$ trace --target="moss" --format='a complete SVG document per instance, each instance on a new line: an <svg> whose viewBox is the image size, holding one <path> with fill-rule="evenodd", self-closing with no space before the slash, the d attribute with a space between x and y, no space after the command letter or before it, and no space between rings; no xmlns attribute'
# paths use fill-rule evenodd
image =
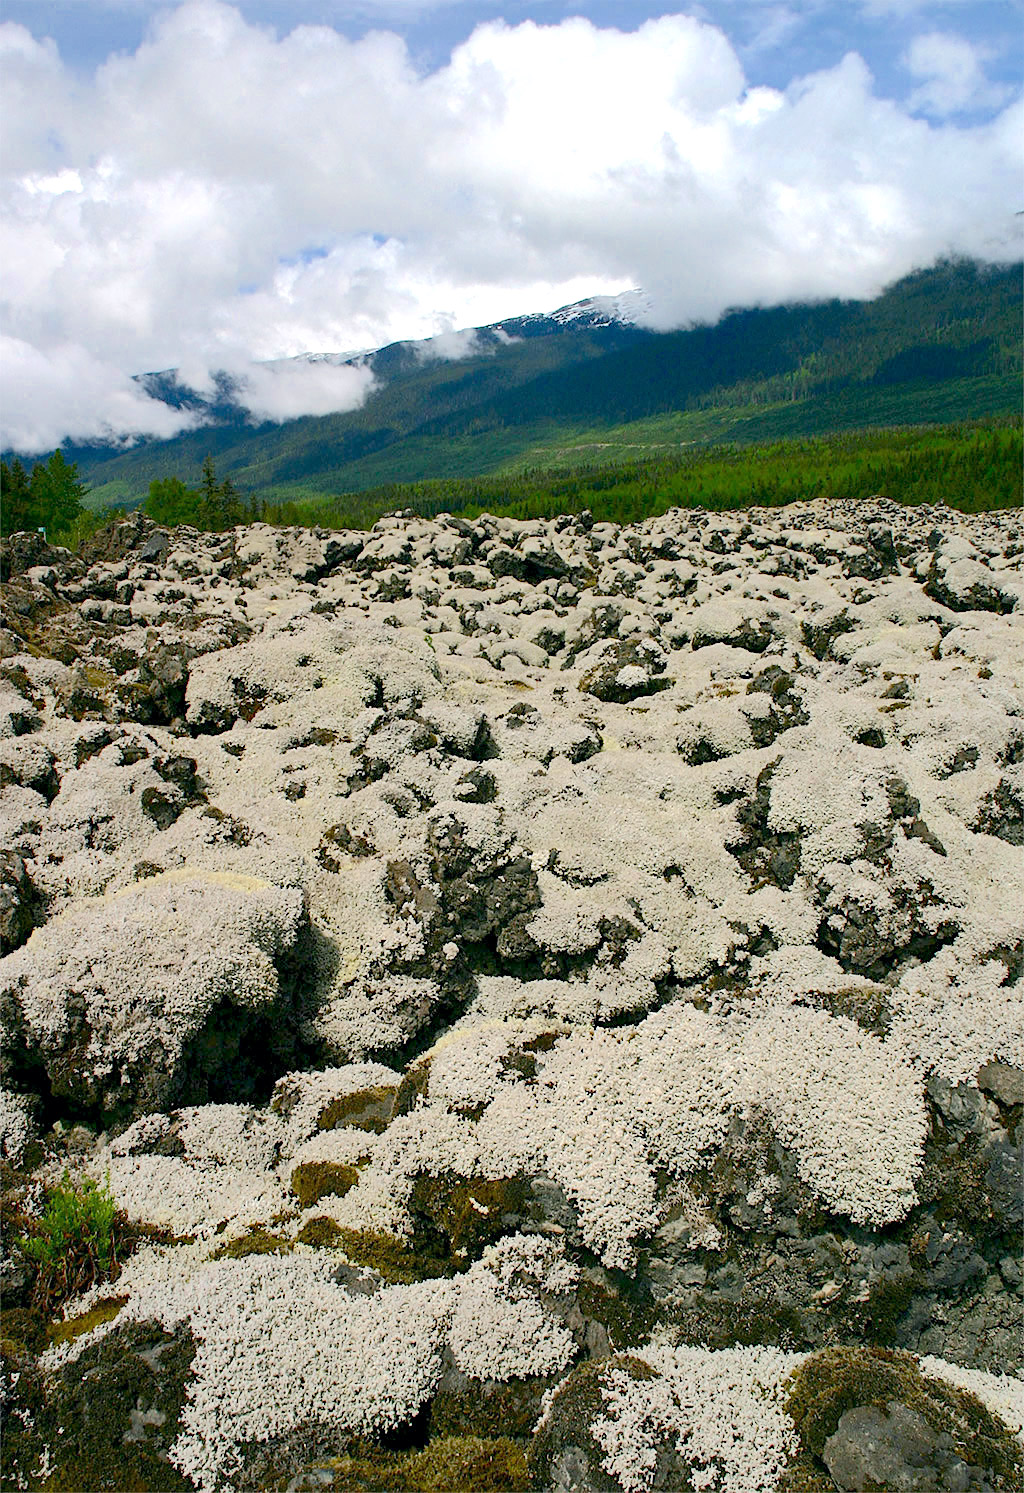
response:
<svg viewBox="0 0 1024 1493"><path fill-rule="evenodd" d="M323 1485L334 1493L515 1493L530 1486L524 1450L506 1438L441 1437L417 1452L393 1453L362 1447L356 1455L327 1459L306 1470L310 1473L323 1473Z"/></svg>
<svg viewBox="0 0 1024 1493"><path fill-rule="evenodd" d="M864 1030L877 1035L886 1036L891 1025L891 1018L886 991L878 986L867 990L847 989L810 996L810 1002L819 1009L823 1009L836 1016L846 1017Z"/></svg>
<svg viewBox="0 0 1024 1493"><path fill-rule="evenodd" d="M743 1285L738 1300L721 1298L714 1295L705 1296L697 1306L678 1313L675 1319L682 1341L715 1349L766 1344L792 1350L806 1346L806 1332L797 1306L780 1303L777 1297L760 1294L757 1289Z"/></svg>
<svg viewBox="0 0 1024 1493"><path fill-rule="evenodd" d="M339 1247L343 1236L346 1231L332 1220L323 1216L319 1216L306 1222L296 1236L296 1242L316 1248L324 1248Z"/></svg>
<svg viewBox="0 0 1024 1493"><path fill-rule="evenodd" d="M414 1227L409 1241L379 1231L347 1229L322 1216L308 1221L297 1235L298 1242L321 1248L340 1248L353 1264L368 1266L389 1282L406 1283L460 1272L481 1255L485 1246L517 1226L524 1210L530 1189L525 1178L497 1179L420 1176L414 1186L410 1206ZM328 1193L343 1193L358 1177L358 1169L311 1162L293 1172L292 1187L305 1207ZM297 1173L314 1173L308 1181Z"/></svg>
<svg viewBox="0 0 1024 1493"><path fill-rule="evenodd" d="M515 1228L523 1215L530 1195L529 1182L522 1176L500 1179L419 1176L415 1182L410 1202L414 1223L414 1238L434 1253L450 1257L452 1269L462 1269L480 1256L486 1246Z"/></svg>
<svg viewBox="0 0 1024 1493"><path fill-rule="evenodd" d="M402 1078L394 1097L392 1118L397 1118L414 1110L420 1099L426 1096L429 1085L431 1063L429 1059L422 1059L408 1068Z"/></svg>
<svg viewBox="0 0 1024 1493"><path fill-rule="evenodd" d="M777 1493L835 1493L836 1485L830 1474L821 1467L813 1457L806 1453L801 1453L783 1472L778 1484Z"/></svg>
<svg viewBox="0 0 1024 1493"><path fill-rule="evenodd" d="M398 1085L370 1087L339 1097L326 1106L318 1118L318 1130L327 1131L343 1126L355 1128L375 1133L383 1133L390 1121L398 1089Z"/></svg>
<svg viewBox="0 0 1024 1493"><path fill-rule="evenodd" d="M853 1325L859 1329L858 1335L872 1344L887 1347L895 1344L900 1323L910 1308L915 1293L915 1278L909 1271L883 1277L870 1288L868 1298L854 1318Z"/></svg>
<svg viewBox="0 0 1024 1493"><path fill-rule="evenodd" d="M4 1308L2 1315L2 1338L18 1351L38 1352L44 1348L48 1339L47 1321L45 1317L38 1309L30 1307L19 1307L15 1308Z"/></svg>
<svg viewBox="0 0 1024 1493"><path fill-rule="evenodd" d="M66 1321L54 1324L48 1330L49 1339L53 1343L69 1342L112 1320L116 1317L127 1300L125 1296L115 1296L101 1299L88 1311Z"/></svg>
<svg viewBox="0 0 1024 1493"><path fill-rule="evenodd" d="M505 1381L474 1381L464 1388L440 1390L431 1404L431 1431L440 1436L478 1436L486 1438L506 1436L528 1440L540 1416L544 1394L558 1382L557 1377L515 1378Z"/></svg>
<svg viewBox="0 0 1024 1493"><path fill-rule="evenodd" d="M957 1453L964 1461L985 1468L997 1493L1010 1493L1024 1484L1024 1453L1010 1430L971 1393L922 1375L913 1356L886 1348L840 1347L823 1350L804 1361L789 1377L787 1407L800 1437L802 1454L818 1466L826 1443L835 1432L845 1411L861 1406L872 1406L885 1411L893 1401L906 1405L924 1417L934 1431L950 1435Z"/></svg>
<svg viewBox="0 0 1024 1493"><path fill-rule="evenodd" d="M516 1073L531 1082L536 1077L538 1056L551 1050L557 1041L559 1032L543 1032L520 1044L518 1048L507 1054L501 1061L500 1065L503 1072ZM522 915L528 923L530 914Z"/></svg>
<svg viewBox="0 0 1024 1493"><path fill-rule="evenodd" d="M291 1241L284 1237L272 1233L260 1226L255 1224L245 1234L222 1245L210 1257L215 1260L225 1258L237 1259L256 1254L287 1253L292 1247Z"/></svg>
<svg viewBox="0 0 1024 1493"><path fill-rule="evenodd" d="M953 1146L930 1142L926 1147L923 1167L915 1187L922 1203L931 1207L941 1222L955 1221L976 1228L993 1222L994 1212L987 1184L988 1162L981 1156L976 1138L968 1135L959 1145Z"/></svg>
<svg viewBox="0 0 1024 1493"><path fill-rule="evenodd" d="M171 1335L151 1323L115 1329L102 1342L87 1348L76 1362L65 1366L50 1383L44 1410L40 1414L40 1433L51 1448L53 1471L43 1486L48 1493L191 1493L192 1485L166 1459L176 1436L195 1347L190 1334L183 1330Z"/></svg>
<svg viewBox="0 0 1024 1493"><path fill-rule="evenodd" d="M421 1280L438 1278L448 1273L446 1261L418 1252L403 1240L378 1231L353 1229L337 1225L330 1219L320 1217L309 1221L297 1235L297 1243L341 1250L351 1264L370 1268L388 1283L406 1284Z"/></svg>
<svg viewBox="0 0 1024 1493"><path fill-rule="evenodd" d="M292 1170L290 1182L291 1189L298 1199L301 1206L306 1208L325 1196L343 1196L359 1181L359 1173L356 1167L346 1164L323 1161L313 1161L299 1164Z"/></svg>
<svg viewBox="0 0 1024 1493"><path fill-rule="evenodd" d="M5 1312L4 1333L0 1346L0 1400L3 1410L3 1433L0 1437L0 1487L11 1489L38 1486L36 1474L44 1447L37 1425L46 1405L45 1383L30 1353L8 1336Z"/></svg>
<svg viewBox="0 0 1024 1493"><path fill-rule="evenodd" d="M489 1493L494 1490L518 1490L528 1488L528 1473L525 1455L522 1449L506 1438L492 1440L473 1437L449 1437L436 1440L410 1458L406 1471L409 1487L423 1493Z"/></svg>
<svg viewBox="0 0 1024 1493"><path fill-rule="evenodd" d="M604 1391L610 1370L623 1370L635 1381L651 1381L659 1376L643 1359L627 1354L619 1354L608 1360L583 1362L565 1379L556 1391L528 1450L528 1463L534 1487L548 1488L551 1484L552 1464L561 1452L568 1448L578 1448L590 1463L590 1486L596 1489L620 1486L598 1473L604 1454L593 1439L591 1426L605 1410Z"/></svg>
<svg viewBox="0 0 1024 1493"><path fill-rule="evenodd" d="M650 1338L658 1314L652 1304L632 1299L630 1295L614 1291L595 1281L584 1279L577 1292L578 1304L585 1317L594 1320L604 1327L613 1348L620 1349L634 1347Z"/></svg>

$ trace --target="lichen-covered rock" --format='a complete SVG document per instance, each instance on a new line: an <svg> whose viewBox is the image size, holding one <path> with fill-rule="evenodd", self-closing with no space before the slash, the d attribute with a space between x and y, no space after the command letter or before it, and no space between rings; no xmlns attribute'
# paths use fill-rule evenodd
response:
<svg viewBox="0 0 1024 1493"><path fill-rule="evenodd" d="M128 519L72 557L30 541L0 550L7 624L0 634L0 956L2 1203L16 1219L68 1168L106 1183L136 1230L157 1229L124 1265L113 1301L91 1292L47 1325L17 1247L3 1261L11 1482L72 1484L257 1488L521 1487L527 1456L538 1487L779 1493L876 1483L1000 1489L1015 1464L1022 1335L1020 1150L1024 1068L1020 525L1017 515L902 508L881 500L719 514L675 511L637 525L390 515L366 535L251 527L216 536ZM191 1346L164 1423L139 1420L146 1442L117 1440L129 1398L144 1419L165 1343ZM69 1427L92 1446L88 1468L68 1461ZM115 1394L109 1426L94 1417L102 1382Z"/></svg>
<svg viewBox="0 0 1024 1493"><path fill-rule="evenodd" d="M162 1108L191 1089L220 1080L238 1058L230 1045L232 1024L240 1035L239 1017L250 1022L275 1006L281 995L278 966L295 943L304 919L302 892L246 878L199 871L161 875L113 896L76 902L34 934L25 946L0 962L0 986L16 1012L23 1052L9 1061L45 1065L51 1091L82 1109L117 1117ZM211 1027L220 1010L226 1018Z"/></svg>
<svg viewBox="0 0 1024 1493"><path fill-rule="evenodd" d="M115 1328L97 1344L86 1347L78 1358L48 1376L45 1408L37 1423L46 1453L43 1459L52 1469L50 1485L64 1493L87 1488L102 1493L117 1493L132 1485L154 1489L159 1493L187 1493L193 1485L172 1462L171 1451L178 1434L196 1345L189 1329L181 1324L168 1331L154 1322L143 1321Z"/></svg>
<svg viewBox="0 0 1024 1493"><path fill-rule="evenodd" d="M660 678L666 667L665 659L660 649L648 640L613 640L601 650L600 659L582 675L579 688L603 702L626 703L640 697L655 693L669 686L670 681Z"/></svg>
<svg viewBox="0 0 1024 1493"><path fill-rule="evenodd" d="M802 1470L826 1469L837 1487L851 1493L873 1486L897 1489L962 1489L977 1493L1010 1493L1024 1474L1024 1449L999 1414L994 1414L976 1394L956 1383L958 1374L935 1362L920 1366L908 1355L876 1349L836 1348L808 1358L796 1367L787 1387L787 1407L798 1432ZM975 1381L977 1388L1003 1406L998 1382L983 1383L980 1374ZM809 1486L793 1478L792 1487Z"/></svg>
<svg viewBox="0 0 1024 1493"><path fill-rule="evenodd" d="M28 873L23 859L15 850L0 850L0 955L8 954L23 944L42 915L42 901Z"/></svg>

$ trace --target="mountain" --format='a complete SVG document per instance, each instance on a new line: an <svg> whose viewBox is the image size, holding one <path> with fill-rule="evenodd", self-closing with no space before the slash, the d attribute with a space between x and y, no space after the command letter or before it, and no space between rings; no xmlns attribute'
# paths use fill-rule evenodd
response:
<svg viewBox="0 0 1024 1493"><path fill-rule="evenodd" d="M355 491L389 482L476 475L517 467L612 459L623 451L721 440L746 441L864 426L943 422L1017 410L1019 406L1021 265L989 266L956 259L916 272L868 302L842 300L730 311L715 324L659 333L642 325L647 308L640 292L585 301L550 314L520 317L422 342L399 342L369 353L308 355L308 360L368 367L375 387L359 410L256 424L239 405L231 378L222 374L211 399L186 388L173 372L147 375L141 380L151 395L201 414L207 423L170 441L143 442L126 452L102 447L64 448L102 498L130 501L144 495L152 478L176 475L195 483L208 453L242 490L280 498Z"/></svg>

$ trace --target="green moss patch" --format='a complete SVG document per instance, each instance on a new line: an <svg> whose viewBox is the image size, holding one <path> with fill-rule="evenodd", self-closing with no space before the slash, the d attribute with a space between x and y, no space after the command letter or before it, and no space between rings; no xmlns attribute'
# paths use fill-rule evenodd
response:
<svg viewBox="0 0 1024 1493"><path fill-rule="evenodd" d="M4 1335L0 1341L0 1399L3 1409L3 1433L0 1437L0 1486L5 1490L38 1487L37 1473L45 1444L37 1426L46 1406L46 1385L31 1353L8 1332L8 1313L4 1312Z"/></svg>
<svg viewBox="0 0 1024 1493"><path fill-rule="evenodd" d="M782 1473L778 1486L778 1493L836 1493L836 1485L830 1474L819 1465L815 1458L806 1453L801 1453Z"/></svg>
<svg viewBox="0 0 1024 1493"><path fill-rule="evenodd" d="M370 1267L390 1283L406 1283L460 1273L481 1256L487 1245L518 1227L529 1197L529 1183L522 1177L498 1179L482 1178L434 1177L422 1175L415 1181L410 1202L413 1230L409 1240L373 1230L358 1230L340 1226L323 1216L308 1220L297 1235L297 1242L317 1247L341 1249L352 1264ZM293 1171L292 1187L305 1207L324 1196L344 1193L358 1178L358 1169L325 1163L307 1163Z"/></svg>
<svg viewBox="0 0 1024 1493"><path fill-rule="evenodd" d="M431 1429L436 1435L445 1436L529 1439L540 1416L544 1394L559 1381L556 1377L539 1378L515 1378L505 1381L474 1381L462 1389L441 1389L431 1404Z"/></svg>
<svg viewBox="0 0 1024 1493"><path fill-rule="evenodd" d="M440 1258L449 1258L452 1270L462 1270L480 1256L486 1246L516 1228L525 1211L530 1196L529 1183L524 1177L498 1179L419 1176L415 1182L410 1203L414 1224L414 1237Z"/></svg>
<svg viewBox="0 0 1024 1493"><path fill-rule="evenodd" d="M987 1182L988 1162L980 1152L976 1138L968 1135L959 1145L944 1145L933 1140L926 1145L923 1168L916 1184L917 1193L922 1203L932 1208L940 1222L954 1221L975 1231L993 1229L994 1209Z"/></svg>
<svg viewBox="0 0 1024 1493"><path fill-rule="evenodd" d="M406 1473L408 1486L421 1493L495 1493L499 1490L525 1489L528 1485L526 1458L521 1448L505 1438L491 1440L474 1437L439 1438L410 1458Z"/></svg>
<svg viewBox="0 0 1024 1493"><path fill-rule="evenodd" d="M48 1326L45 1316L37 1309L30 1307L3 1308L1 1338L14 1350L35 1353L41 1351L46 1345L48 1338Z"/></svg>
<svg viewBox="0 0 1024 1493"><path fill-rule="evenodd" d="M603 1463L603 1452L593 1438L591 1426L605 1411L604 1391L612 1370L623 1371L636 1381L651 1381L659 1376L644 1360L633 1355L620 1354L608 1359L582 1363L565 1379L556 1392L529 1448L528 1463L534 1486L540 1488L551 1487L553 1466L563 1454L569 1453L577 1466L581 1456L589 1465L590 1472L597 1475ZM591 1479L589 1486L608 1486L608 1482Z"/></svg>
<svg viewBox="0 0 1024 1493"><path fill-rule="evenodd" d="M231 1258L236 1259L255 1254L286 1253L293 1247L291 1241L285 1237L272 1233L257 1224L251 1227L245 1234L222 1245L212 1254L211 1259Z"/></svg>
<svg viewBox="0 0 1024 1493"><path fill-rule="evenodd" d="M412 1111L428 1092L431 1064L430 1058L418 1060L404 1072L394 1097L393 1106L393 1118L397 1118Z"/></svg>
<svg viewBox="0 0 1024 1493"><path fill-rule="evenodd" d="M176 1438L195 1347L189 1331L165 1332L153 1322L114 1328L100 1343L87 1347L76 1362L65 1366L48 1385L45 1404L38 1416L40 1434L52 1450L52 1473L43 1486L48 1493L190 1493L193 1485L168 1462L168 1451Z"/></svg>
<svg viewBox="0 0 1024 1493"><path fill-rule="evenodd" d="M355 1128L374 1133L383 1133L391 1119L398 1085L393 1086L378 1086L359 1090L331 1101L321 1113L317 1123L320 1130L327 1131L340 1127Z"/></svg>
<svg viewBox="0 0 1024 1493"><path fill-rule="evenodd" d="M101 1299L88 1311L68 1320L54 1324L48 1330L48 1336L52 1343L70 1342L116 1317L127 1300L125 1296L114 1296Z"/></svg>
<svg viewBox="0 0 1024 1493"><path fill-rule="evenodd" d="M997 1493L1012 1493L1024 1484L1024 1453L1009 1429L972 1394L938 1380L923 1376L912 1355L887 1348L838 1347L826 1349L808 1358L789 1377L787 1407L799 1434L804 1468L825 1472L821 1459L826 1442L834 1435L844 1413L863 1405L886 1411L892 1402L903 1404L920 1414L936 1432L950 1436L958 1456L968 1463L985 1468Z"/></svg>
<svg viewBox="0 0 1024 1493"><path fill-rule="evenodd" d="M515 1493L530 1487L525 1454L508 1438L440 1437L414 1453L391 1453L368 1448L362 1454L328 1459L306 1470L323 1476L323 1486L335 1493Z"/></svg>
<svg viewBox="0 0 1024 1493"><path fill-rule="evenodd" d="M340 1242L346 1231L329 1218L322 1216L318 1216L306 1222L296 1236L296 1242L315 1248L325 1248L340 1247Z"/></svg>
<svg viewBox="0 0 1024 1493"><path fill-rule="evenodd" d="M311 1161L296 1165L291 1174L290 1187L304 1209L325 1196L343 1196L359 1181L359 1170L352 1165L322 1161Z"/></svg>
<svg viewBox="0 0 1024 1493"><path fill-rule="evenodd" d="M341 1250L351 1264L370 1268L389 1284L407 1284L417 1281L437 1278L449 1273L446 1262L431 1255L419 1252L407 1242L394 1236L371 1230L358 1230L340 1226L324 1216L307 1221L296 1237L296 1242L320 1248L329 1248Z"/></svg>
<svg viewBox="0 0 1024 1493"><path fill-rule="evenodd" d="M657 1313L653 1303L636 1300L625 1294L614 1291L599 1283L589 1279L583 1279L577 1291L578 1304L585 1317L597 1322L604 1327L613 1348L620 1349L635 1347L649 1338L656 1322Z"/></svg>

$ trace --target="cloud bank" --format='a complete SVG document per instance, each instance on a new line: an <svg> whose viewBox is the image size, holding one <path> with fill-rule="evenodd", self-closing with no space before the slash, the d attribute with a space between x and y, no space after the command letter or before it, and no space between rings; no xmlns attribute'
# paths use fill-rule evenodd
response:
<svg viewBox="0 0 1024 1493"><path fill-rule="evenodd" d="M907 54L909 101L880 98L862 58L850 53L830 70L795 79L785 91L748 86L737 54L722 30L687 16L666 16L626 33L572 18L554 26L482 24L436 72L418 73L401 38L382 29L353 42L328 27L301 26L281 37L214 0L195 0L158 15L144 44L82 78L64 66L54 46L15 24L0 26L6 141L3 205L4 323L13 350L2 359L4 442L28 450L104 433L167 435L186 418L148 400L129 375L147 369L245 370L254 417L275 419L354 406L366 395L367 377L313 362L270 371L254 365L311 350L352 349L436 334L639 284L650 294L653 324L666 327L717 316L726 306L830 295L868 296L907 270L951 251L1004 260L1020 251L1012 236L1021 170L1021 100L989 99L1000 110L984 124L957 125L956 111L985 93L984 58L951 33L924 33Z"/></svg>

